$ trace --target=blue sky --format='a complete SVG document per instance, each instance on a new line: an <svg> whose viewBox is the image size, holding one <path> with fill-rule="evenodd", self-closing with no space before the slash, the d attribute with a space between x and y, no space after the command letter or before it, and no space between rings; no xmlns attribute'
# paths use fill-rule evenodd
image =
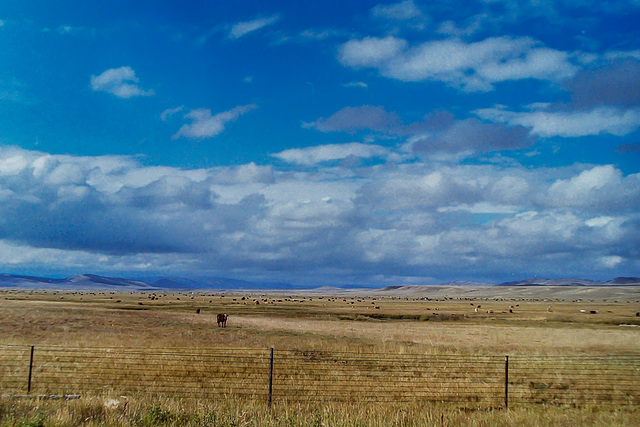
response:
<svg viewBox="0 0 640 427"><path fill-rule="evenodd" d="M24 1L0 3L0 269L5 272L62 276L86 272L117 275L209 275L304 284L426 284L459 279L497 282L532 277L577 277L597 279L640 274L640 4L636 1L400 1L309 2L287 1Z"/></svg>

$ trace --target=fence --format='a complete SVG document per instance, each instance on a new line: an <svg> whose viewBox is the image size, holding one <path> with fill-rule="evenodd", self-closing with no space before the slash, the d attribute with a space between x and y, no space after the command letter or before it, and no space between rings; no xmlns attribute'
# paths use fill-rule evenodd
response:
<svg viewBox="0 0 640 427"><path fill-rule="evenodd" d="M0 387L2 395L149 395L196 399L217 399L227 397L283 402L452 402L479 407L507 407L511 405L539 403L577 405L640 405L640 355L590 357L580 356L526 356L422 355L250 349L166 349L76 348L45 346L0 346Z"/></svg>

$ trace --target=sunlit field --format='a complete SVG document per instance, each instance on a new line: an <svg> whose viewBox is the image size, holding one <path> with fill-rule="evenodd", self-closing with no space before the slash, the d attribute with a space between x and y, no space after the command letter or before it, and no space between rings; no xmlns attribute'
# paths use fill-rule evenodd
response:
<svg viewBox="0 0 640 427"><path fill-rule="evenodd" d="M369 296L276 295L250 294L130 293L122 294L93 292L75 293L53 292L19 292L5 291L1 293L0 330L3 344L41 344L126 347L137 346L205 348L215 346L347 351L368 350L418 353L465 352L488 354L512 354L522 352L528 354L600 354L637 352L640 348L637 328L622 325L640 324L640 304L637 299L566 301L532 301L513 299L429 299ZM228 328L216 328L217 313L229 313Z"/></svg>
<svg viewBox="0 0 640 427"><path fill-rule="evenodd" d="M5 291L0 292L0 344L68 349L145 349L152 352L172 349L190 354L230 354L239 348L260 355L256 364L238 362L234 364L261 378L268 368L267 352L273 347L277 354L303 354L306 359L279 357L276 364L297 366L321 354L374 355L441 358L451 357L495 363L481 379L481 387L495 387L497 399L470 392L480 385L458 378L471 400L416 402L402 400L403 393L388 385L384 394L392 397L364 402L328 399L333 386L320 382L321 388L307 401L289 401L278 395L270 409L265 402L266 388L252 390L253 383L240 384L246 394L258 398L239 399L203 393L202 398L168 393L156 382L142 394L133 386L128 393L90 392L80 379L67 391L80 394L80 398L71 400L44 400L11 391L3 384L0 418L2 425L423 425L637 425L640 421L637 395L629 397L626 405L597 403L618 402L620 392L613 388L595 400L566 405L540 399L538 404L514 404L506 412L499 400L504 357L579 357L632 356L640 353L640 303L635 292L608 298L552 298L539 297L395 296L386 292L336 295L306 294L137 293ZM446 374L431 372L429 378L464 375L467 368L463 362L450 363ZM576 384L562 378L553 380L562 385L556 397L566 395ZM193 362L189 377L200 378L210 367ZM120 373L125 384L128 366L114 362L110 368ZM216 325L217 313L230 314L226 329ZM356 377L344 383L344 388L361 386ZM50 393L36 383L32 396ZM361 383L375 391L383 385ZM535 388L543 387L523 381L522 387ZM202 378L189 386L204 387ZM517 389L519 380L512 376L513 389ZM328 372L337 376L334 366Z"/></svg>

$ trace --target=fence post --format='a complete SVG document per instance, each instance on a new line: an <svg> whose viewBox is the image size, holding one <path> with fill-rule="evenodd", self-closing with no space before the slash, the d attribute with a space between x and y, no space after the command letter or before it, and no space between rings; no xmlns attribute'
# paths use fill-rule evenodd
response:
<svg viewBox="0 0 640 427"><path fill-rule="evenodd" d="M506 412L508 409L508 389L509 367L509 357L507 354L505 357L505 361L504 382L504 408Z"/></svg>
<svg viewBox="0 0 640 427"><path fill-rule="evenodd" d="M28 378L27 393L30 393L31 389L32 381L33 359L34 361L34 346L31 346L30 351L30 356L29 369Z"/></svg>
<svg viewBox="0 0 640 427"><path fill-rule="evenodd" d="M268 399L268 406L271 407L272 401L272 396L273 374L274 353L274 349L272 347L270 350L270 359L269 378Z"/></svg>

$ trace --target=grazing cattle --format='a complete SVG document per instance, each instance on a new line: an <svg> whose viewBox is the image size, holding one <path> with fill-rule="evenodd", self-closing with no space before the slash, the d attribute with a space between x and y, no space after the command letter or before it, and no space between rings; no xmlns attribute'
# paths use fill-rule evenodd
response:
<svg viewBox="0 0 640 427"><path fill-rule="evenodd" d="M228 316L227 314L218 314L217 317L217 323L218 327L223 326L221 327L226 327Z"/></svg>

